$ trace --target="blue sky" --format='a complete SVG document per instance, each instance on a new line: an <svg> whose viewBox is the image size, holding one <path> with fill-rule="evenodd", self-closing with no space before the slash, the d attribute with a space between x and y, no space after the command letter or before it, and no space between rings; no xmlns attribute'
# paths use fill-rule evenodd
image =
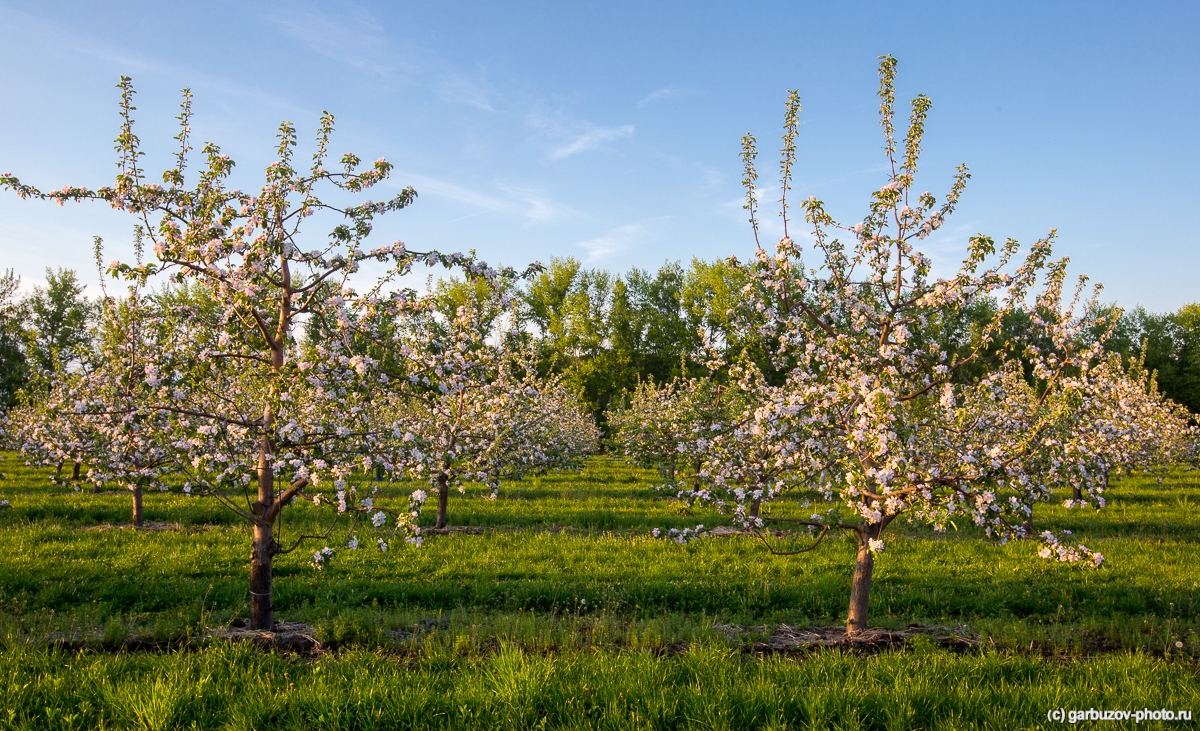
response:
<svg viewBox="0 0 1200 731"><path fill-rule="evenodd" d="M166 167L180 87L193 88L196 138L216 142L239 163L239 184L251 189L270 157L277 122L291 119L309 139L323 108L339 117L333 149L394 162L396 185L414 185L420 197L412 209L385 217L376 231L380 243L401 238L412 248L475 249L484 260L515 265L567 255L615 271L754 251L741 203L739 139L748 130L758 136L763 181L773 179L786 89L798 88L804 104L795 195L817 195L844 221L861 218L870 192L884 182L875 95L877 55L891 53L899 59L899 96L927 93L934 100L918 187L942 195L960 161L975 174L959 211L927 249L946 272L975 231L1030 242L1054 226L1074 271L1105 283L1105 299L1166 311L1200 298L1200 239L1193 222L1197 199L1200 3L594 3L66 3L0 3L0 42L7 51L0 72L0 167L44 188L112 180L118 75L131 75L138 90L138 129L154 170ZM59 207L0 197L0 263L36 283L47 265L90 269L91 236L103 235L117 254L130 238L130 218L95 205Z"/></svg>

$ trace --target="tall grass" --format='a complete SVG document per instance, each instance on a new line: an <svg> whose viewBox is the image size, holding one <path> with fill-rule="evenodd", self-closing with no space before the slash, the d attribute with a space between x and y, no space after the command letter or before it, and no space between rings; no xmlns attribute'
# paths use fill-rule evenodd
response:
<svg viewBox="0 0 1200 731"><path fill-rule="evenodd" d="M535 729L539 728L690 729L810 728L829 729L1020 729L1044 727L1051 708L1195 708L1200 700L1195 668L1136 655L1116 655L1082 664L990 653L964 657L926 646L868 657L830 651L798 661L783 657L746 658L719 646L696 646L678 655L658 656L647 651L535 654L507 646L485 656L459 654L435 647L405 662L379 653L357 651L311 660L258 652L242 647L220 646L197 652L156 655L71 655L49 650L16 649L0 656L0 687L7 702L0 712L0 729L220 728L225 729Z"/></svg>
<svg viewBox="0 0 1200 731"><path fill-rule="evenodd" d="M1032 541L992 544L967 525L940 536L921 526L898 525L878 563L871 603L871 625L898 629L912 623L944 625L979 640L978 648L960 656L923 643L873 656L825 651L785 657L746 653L775 624L829 625L844 619L854 546L838 539L803 557L771 557L757 540L740 535L680 545L649 537L649 528L717 523L721 517L655 492L656 476L601 457L580 474L545 475L506 486L494 502L479 488L451 500L451 523L486 526L484 533L431 536L422 548L347 551L344 532L329 541L338 551L322 572L300 551L277 559L275 604L280 619L310 623L330 653L310 659L212 643L205 632L247 613L247 529L210 501L171 494L146 496L146 519L176 525L175 530L129 531L127 495L79 493L50 485L45 471L25 468L14 454L4 454L0 497L11 502L0 518L0 728L699 728L1037 728L1050 707L1195 707L1200 679L1199 483L1195 473L1181 472L1162 483L1135 476L1113 486L1111 507L1101 512L1038 506L1038 528L1067 529L1109 559L1099 571L1041 561ZM306 504L290 508L286 532L317 528L326 515ZM810 514L803 495L771 507L778 514ZM384 496L404 496L414 485L381 483ZM735 635L713 625L765 626Z"/></svg>

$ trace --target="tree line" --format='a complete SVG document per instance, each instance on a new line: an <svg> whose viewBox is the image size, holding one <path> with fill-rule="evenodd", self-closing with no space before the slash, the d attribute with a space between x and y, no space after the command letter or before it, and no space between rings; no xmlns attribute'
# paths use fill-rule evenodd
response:
<svg viewBox="0 0 1200 731"><path fill-rule="evenodd" d="M751 267L735 260L693 258L686 268L679 262L666 262L655 272L635 267L623 274L583 266L577 259L555 258L529 282L508 284L514 310L484 313L479 326L490 333L505 316L508 336L519 338L534 348L540 373L559 375L607 433L609 409L643 382L664 383L676 378L702 375L710 350L731 361L745 353L770 370L765 354L769 345L734 322L743 309ZM95 341L99 309L76 270L46 270L46 284L21 297L19 276L9 269L0 279L0 405L14 406L22 389L35 388L36 374L70 369L96 356ZM1143 368L1155 374L1162 394L1200 415L1200 304L1192 302L1174 312L1154 313L1140 306L1121 312L1103 347L1130 362L1144 356ZM463 279L441 278L432 289L438 309L451 320L459 306L483 307L490 297ZM964 311L963 316L977 326L987 321L993 309L985 304ZM1116 304L1100 307L1107 314L1118 313ZM308 338L319 337L315 329L309 327Z"/></svg>

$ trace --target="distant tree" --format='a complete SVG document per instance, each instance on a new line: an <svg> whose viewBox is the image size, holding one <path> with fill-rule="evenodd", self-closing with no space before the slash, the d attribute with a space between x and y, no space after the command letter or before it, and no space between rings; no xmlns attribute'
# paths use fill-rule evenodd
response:
<svg viewBox="0 0 1200 731"><path fill-rule="evenodd" d="M652 276L650 272L636 268L631 269L624 278L627 289L628 306L625 311L630 322L624 326L631 336L627 346L634 369L642 377L664 382L675 376L685 375L682 371L684 360L701 351L697 325L688 321L683 305L685 274L678 264L667 262Z"/></svg>
<svg viewBox="0 0 1200 731"><path fill-rule="evenodd" d="M613 396L628 382L633 382L630 358L618 331L624 321L621 310L628 300L619 294L624 291L624 283L606 271L585 269L573 258L554 258L546 268L536 276L522 294L517 329L527 329L535 342L539 368L543 374L557 373L563 375L563 384L575 392L596 418L603 424L604 413Z"/></svg>
<svg viewBox="0 0 1200 731"><path fill-rule="evenodd" d="M739 322L745 322L749 313L740 313L744 300L743 288L751 281L747 268L731 260L716 260L710 263L694 257L685 274L681 295L681 304L691 333L703 332L703 338L728 361L732 361L744 351L748 351L752 358L761 357L761 348L756 348L759 339L748 337L745 327L739 326Z"/></svg>
<svg viewBox="0 0 1200 731"><path fill-rule="evenodd" d="M38 368L48 372L64 371L87 357L91 342L91 328L97 307L84 296L85 286L79 280L74 270L60 268L57 272L46 269L47 287L35 287L28 301L29 317L27 332L29 343L29 355Z"/></svg>
<svg viewBox="0 0 1200 731"><path fill-rule="evenodd" d="M705 263L695 260L689 270L669 261L654 272L636 267L617 277L606 271L584 269L576 260L555 258L523 294L519 322L537 344L542 371L564 374L564 383L575 390L595 414L602 426L606 426L610 405L619 394L647 378L663 384L676 377L704 374L696 358L702 358L706 339L730 354L747 348L744 342L730 344L729 318L747 278L742 270L730 262Z"/></svg>
<svg viewBox="0 0 1200 731"><path fill-rule="evenodd" d="M0 278L0 417L9 408L17 403L17 394L25 384L28 376L28 366L24 346L23 331L27 308L19 296L20 278L9 268Z"/></svg>
<svg viewBox="0 0 1200 731"><path fill-rule="evenodd" d="M580 269L580 263L572 258L556 258L551 260L548 266L533 279L522 296L521 319L522 324L531 328L541 344L542 356L552 366L562 367L566 357L569 322L567 307L568 296L574 288Z"/></svg>
<svg viewBox="0 0 1200 731"><path fill-rule="evenodd" d="M39 464L58 467L68 461L75 463L74 481L79 479L79 465L85 462L90 466L86 476L97 492L106 485L129 491L132 501L131 523L136 529L144 526L143 499L147 489L168 490L167 476L181 469L180 455L171 442L178 437L171 412L157 407L145 392L147 375L156 372L157 354L167 345L161 341L164 334L146 310L155 306L133 286L125 298L107 297L102 298L97 357L79 372L57 368L46 372L43 388L12 413L12 425L17 447Z"/></svg>
<svg viewBox="0 0 1200 731"><path fill-rule="evenodd" d="M1146 370L1155 374L1158 387L1163 395L1184 406L1194 415L1200 414L1200 303L1191 303L1172 313L1153 313L1140 306L1122 314L1111 338L1105 344L1106 349L1121 354L1127 363L1141 359ZM1117 312L1115 305L1108 305L1102 310Z"/></svg>
<svg viewBox="0 0 1200 731"><path fill-rule="evenodd" d="M1167 382L1161 384L1162 391L1172 399L1184 405L1194 414L1200 414L1200 303L1193 303L1184 306L1174 313L1173 318L1176 329L1175 371ZM1155 364L1147 364L1148 368L1155 368Z"/></svg>
<svg viewBox="0 0 1200 731"><path fill-rule="evenodd" d="M80 283L74 270L61 268L57 271L46 268L47 287L35 287L32 295L26 300L27 322L23 335L26 342L26 350L34 368L34 375L29 388L38 389L46 387L57 374L61 374L72 368L81 366L91 357L103 357L92 352L93 328L98 306L83 295L86 286ZM72 480L79 480L83 458L77 456L73 461ZM101 482L93 482L93 491L100 492ZM135 511L139 515L135 523L140 526L140 503ZM60 459L55 465L61 471L64 461Z"/></svg>
<svg viewBox="0 0 1200 731"><path fill-rule="evenodd" d="M504 306L500 304L475 303L460 306L449 323L432 311L409 319L386 347L402 354L408 366L402 373L380 368L393 381L407 382L409 386L376 405L391 426L390 453L407 475L429 481L437 499L436 530L447 527L450 489L465 491L467 481L489 486L493 498L497 496L502 478L529 470L574 467L597 447L594 422L585 416L575 399L564 397L557 378L540 378L534 366L509 347L511 341L502 337L494 345L484 341L489 329L479 322Z"/></svg>
<svg viewBox="0 0 1200 731"><path fill-rule="evenodd" d="M694 427L692 403L686 390L676 381L660 385L647 378L625 393L609 414L611 440L616 452L627 460L641 467L655 470L667 480L667 487L677 489L676 482L686 467L684 444L692 438Z"/></svg>
<svg viewBox="0 0 1200 731"><path fill-rule="evenodd" d="M730 428L748 401L744 392L735 385L731 388L710 377L675 378L662 386L646 379L624 395L608 417L615 451L627 460L644 468L656 469L667 481L661 488L692 504L695 500L714 500L710 490L713 476L707 472L711 443Z"/></svg>
<svg viewBox="0 0 1200 731"><path fill-rule="evenodd" d="M498 332L501 320L511 314L515 287L511 281L490 282L479 278L468 279L444 278L438 281L433 292L433 308L449 332L449 325L459 317L460 310L464 308L473 313L471 321L483 338ZM497 286L502 287L501 291L496 291Z"/></svg>

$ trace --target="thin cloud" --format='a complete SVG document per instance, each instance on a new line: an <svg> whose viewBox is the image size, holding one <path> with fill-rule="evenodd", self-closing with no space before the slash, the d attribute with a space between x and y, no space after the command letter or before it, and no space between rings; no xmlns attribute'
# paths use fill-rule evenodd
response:
<svg viewBox="0 0 1200 731"><path fill-rule="evenodd" d="M492 101L494 95L485 82L477 81L462 73L451 69L446 68L436 74L434 85L437 95L444 101L463 104L482 111L492 112L496 111Z"/></svg>
<svg viewBox="0 0 1200 731"><path fill-rule="evenodd" d="M588 252L586 262L591 263L612 257L628 250L633 243L642 238L646 231L646 225L638 223L619 226L599 237L576 244Z"/></svg>
<svg viewBox="0 0 1200 731"><path fill-rule="evenodd" d="M634 125L623 125L618 127L603 127L595 128L584 133L572 141L555 149L551 154L551 159L557 161L578 153L596 148L605 143L634 135Z"/></svg>
<svg viewBox="0 0 1200 731"><path fill-rule="evenodd" d="M462 186L452 182L418 174L405 172L396 174L397 179L413 185L419 195L455 201L478 210L464 214L445 222L450 223L490 213L505 212L523 217L527 224L538 224L579 215L575 210L557 203L535 190L509 185L498 185L499 193L486 192Z"/></svg>
<svg viewBox="0 0 1200 731"><path fill-rule="evenodd" d="M725 177L719 169L700 163L693 163L694 167L699 170L701 177L707 186L712 187L718 187L722 185Z"/></svg>
<svg viewBox="0 0 1200 731"><path fill-rule="evenodd" d="M516 199L528 224L535 224L575 217L579 215L578 211L554 201L544 195L540 190L514 185L501 186L505 193Z"/></svg>
<svg viewBox="0 0 1200 731"><path fill-rule="evenodd" d="M464 203L473 207L486 210L499 209L509 206L511 202L495 196L458 185L448 181L411 173L395 173L394 178L411 184L417 190L419 195L428 195L435 198L444 198Z"/></svg>
<svg viewBox="0 0 1200 731"><path fill-rule="evenodd" d="M134 73L136 82L143 74L154 77L186 80L193 91L209 90L243 99L253 99L260 106L270 106L291 114L313 114L313 111L299 106L289 99L274 93L268 88L213 74L199 66L180 65L167 58L148 56L121 45L111 44L77 32L49 19L18 10L5 10L11 34L23 37L25 41L45 48L66 49L73 54L98 60L112 65L125 74ZM204 111L198 111L198 117L203 117Z"/></svg>
<svg viewBox="0 0 1200 731"><path fill-rule="evenodd" d="M678 94L676 90L668 87L653 92L644 97L636 103L637 108L643 108L652 103L674 96Z"/></svg>
<svg viewBox="0 0 1200 731"><path fill-rule="evenodd" d="M388 48L383 26L366 9L348 3L336 17L314 10L292 10L272 16L270 20L280 27L285 34L303 43L322 56L382 75L388 75L396 68L387 62Z"/></svg>
<svg viewBox="0 0 1200 731"><path fill-rule="evenodd" d="M403 52L389 41L387 29L367 9L348 3L336 16L313 7L301 11L290 10L269 18L288 36L304 44L322 56L380 76L425 86L443 101L465 105L487 112L496 112L494 101L496 95L486 82L462 71L430 50L410 41L405 43Z"/></svg>
<svg viewBox="0 0 1200 731"><path fill-rule="evenodd" d="M486 210L458 217L445 222L446 223L452 223L472 218L479 216L504 210L512 207L513 204L506 204L508 205L501 206L497 208Z"/></svg>

